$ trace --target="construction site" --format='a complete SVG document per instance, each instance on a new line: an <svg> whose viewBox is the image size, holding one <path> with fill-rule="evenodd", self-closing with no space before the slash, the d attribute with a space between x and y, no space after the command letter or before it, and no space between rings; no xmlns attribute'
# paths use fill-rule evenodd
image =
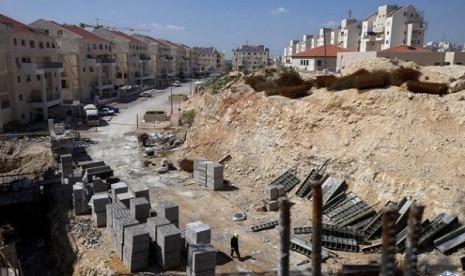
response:
<svg viewBox="0 0 465 276"><path fill-rule="evenodd" d="M158 98L168 115L153 121L135 116L143 103L118 104L122 114L108 120L106 126L89 128L48 124L49 135L40 137L6 136L0 141L1 177L0 209L1 219L0 237L1 275L321 275L463 275L465 268L465 192L461 185L465 178L462 162L465 155L463 132L465 120L465 66L420 67L411 62L375 58L354 64L337 74L301 73L268 67L248 75L237 72L212 80L177 104L179 111L174 119L172 98ZM230 240L237 232L241 257L231 257ZM148 105L156 96L142 100Z"/></svg>

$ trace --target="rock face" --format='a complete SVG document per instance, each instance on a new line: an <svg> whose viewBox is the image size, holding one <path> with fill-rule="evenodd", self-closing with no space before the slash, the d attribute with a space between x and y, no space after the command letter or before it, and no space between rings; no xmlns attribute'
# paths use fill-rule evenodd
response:
<svg viewBox="0 0 465 276"><path fill-rule="evenodd" d="M379 201L384 204L387 200L398 200L404 196L410 196L427 205L425 216L434 215L441 211L457 215L465 213L465 191L460 187L465 179L462 161L465 154L463 131L465 120L464 91L442 97L424 94L414 94L395 86L384 89L375 89L360 93L354 89L336 92L313 88L311 95L301 99L293 100L277 96L268 97L261 93L256 92L239 79L227 89L215 95L207 92L195 95L188 103L187 109L196 109L195 121L188 133L187 141L177 153L177 158L203 156L211 160L219 160L229 153L232 157L225 167L225 179L262 191L273 178L293 167L302 178L312 168L319 166L326 160L330 161L326 172L347 181L349 188L373 204ZM251 200L257 199L262 195L250 193ZM450 78L445 70L443 80ZM425 75L429 72L427 67Z"/></svg>

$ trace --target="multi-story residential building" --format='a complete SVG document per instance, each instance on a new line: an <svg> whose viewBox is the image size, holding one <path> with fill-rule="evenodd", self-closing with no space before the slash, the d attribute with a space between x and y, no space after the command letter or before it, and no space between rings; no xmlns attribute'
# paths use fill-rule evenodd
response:
<svg viewBox="0 0 465 276"><path fill-rule="evenodd" d="M195 55L195 60L193 66L193 70L194 74L201 75L206 73L210 74L215 73L221 73L225 72L225 60L224 53L219 52L216 48L212 47L195 47L193 48Z"/></svg>
<svg viewBox="0 0 465 276"><path fill-rule="evenodd" d="M315 39L315 44L313 48L319 47L324 45L325 44L332 44L331 41L332 36L334 42L334 34L332 29L330 28L320 28L318 33Z"/></svg>
<svg viewBox="0 0 465 276"><path fill-rule="evenodd" d="M315 41L313 35L311 35L305 34L307 35L303 35L303 39L299 41L298 42L297 49L296 53L299 53L305 51L309 49L314 48Z"/></svg>
<svg viewBox="0 0 465 276"><path fill-rule="evenodd" d="M64 102L71 103L76 100L85 103L94 101L97 95L100 99L113 97L117 94L114 89L116 70L115 52L110 41L107 40L78 26L72 25L60 24L56 22L40 19L30 24L55 38L57 42L59 53L59 60L63 63L64 71L61 76L62 90L62 97Z"/></svg>
<svg viewBox="0 0 465 276"><path fill-rule="evenodd" d="M449 42L442 41L440 42L428 42L424 47L433 52L462 52L464 49L464 45L451 43Z"/></svg>
<svg viewBox="0 0 465 276"><path fill-rule="evenodd" d="M134 37L120 31L112 30L101 27L93 29L93 33L103 37L112 42L115 53L116 61L116 86L131 85L151 85L155 77L149 69L151 59L148 55L148 51L147 46L144 42L139 40Z"/></svg>
<svg viewBox="0 0 465 276"><path fill-rule="evenodd" d="M380 51L386 49L402 44L415 47L422 47L424 40L424 35L427 28L427 23L424 19L424 13L416 10L417 9L413 6L409 4L402 7L399 7L395 5L386 5L380 6L376 12L364 20L362 24L362 34L360 51L364 52L369 51Z"/></svg>
<svg viewBox="0 0 465 276"><path fill-rule="evenodd" d="M268 65L269 55L269 49L264 45L241 45L241 47L236 49L232 50L233 54L233 70L238 70L240 71L252 69L257 69L262 67Z"/></svg>
<svg viewBox="0 0 465 276"><path fill-rule="evenodd" d="M298 53L299 45L300 41L298 40L290 40L289 45L286 47L284 49L283 61L282 61L284 66L291 66L291 62L292 56ZM313 43L315 43L315 39L312 38Z"/></svg>
<svg viewBox="0 0 465 276"><path fill-rule="evenodd" d="M172 70L172 66L170 50L170 46L166 43L160 40L154 38L150 36L139 34L133 34L133 37L143 42L147 45L147 49L148 55L151 59L149 65L149 69L152 73L154 77L155 81L155 85L166 85L168 82L168 75Z"/></svg>
<svg viewBox="0 0 465 276"><path fill-rule="evenodd" d="M360 42L362 27L362 22L352 18L342 19L341 23L339 37L337 46L353 51L360 51L360 46L361 40Z"/></svg>
<svg viewBox="0 0 465 276"><path fill-rule="evenodd" d="M63 70L62 62L58 62L58 53L55 39L37 29L0 14L0 131L4 130L5 125L14 122L21 124L26 124L32 121L48 119L49 108L62 104L61 93L61 74Z"/></svg>

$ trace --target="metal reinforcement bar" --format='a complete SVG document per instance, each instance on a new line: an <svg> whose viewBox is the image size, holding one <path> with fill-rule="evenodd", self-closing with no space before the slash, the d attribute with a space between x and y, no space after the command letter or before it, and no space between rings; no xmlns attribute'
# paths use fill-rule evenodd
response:
<svg viewBox="0 0 465 276"><path fill-rule="evenodd" d="M359 202L362 202L363 200L353 193L351 191L349 194L348 192L346 199L341 204L334 208L332 208L325 214L331 219L341 213L355 205Z"/></svg>
<svg viewBox="0 0 465 276"><path fill-rule="evenodd" d="M448 254L456 249L461 246L465 244L465 225L464 225L459 228L435 240L434 239L434 244L437 249L444 254Z"/></svg>
<svg viewBox="0 0 465 276"><path fill-rule="evenodd" d="M383 226L382 227L382 242L383 246L382 255L382 263L380 271L380 276L395 276L395 255L396 251L395 242L395 236L397 232L397 227L396 222L398 214L396 207L388 207L383 210L382 221Z"/></svg>
<svg viewBox="0 0 465 276"><path fill-rule="evenodd" d="M336 250L353 252L357 252L358 248L357 243L355 239L345 238L343 238L331 236L322 235L322 246L326 248Z"/></svg>
<svg viewBox="0 0 465 276"><path fill-rule="evenodd" d="M270 183L268 186L275 186L282 185L285 189L286 192L290 191L293 187L297 185L300 181L295 175L288 171L286 171L286 172Z"/></svg>
<svg viewBox="0 0 465 276"><path fill-rule="evenodd" d="M252 232L257 232L261 231L275 228L278 224L279 226L279 222L277 219L276 221L268 222L270 223L266 223L259 225L250 227Z"/></svg>
<svg viewBox="0 0 465 276"><path fill-rule="evenodd" d="M298 252L306 256L311 257L312 249L312 247L310 243L304 240L300 239L296 237L291 237L290 242L290 249L294 251ZM322 260L323 261L327 260L330 256L330 252L329 251L322 248L321 256Z"/></svg>
<svg viewBox="0 0 465 276"><path fill-rule="evenodd" d="M330 208L334 207L334 208L338 206L346 199L346 195L348 195L344 192L342 192L336 195L330 200L323 205L323 213L326 214L326 211Z"/></svg>
<svg viewBox="0 0 465 276"><path fill-rule="evenodd" d="M300 197L304 197L306 195L310 192L311 188L310 178L314 176L313 175L315 171L315 169L312 169L308 175L306 177L299 188L298 189L296 193L296 195Z"/></svg>
<svg viewBox="0 0 465 276"><path fill-rule="evenodd" d="M368 205L367 203L363 201L359 201L352 206L344 210L338 214L337 214L333 217L331 217L331 220L337 223L342 221L348 217L352 216L352 215L357 213L365 209Z"/></svg>
<svg viewBox="0 0 465 276"><path fill-rule="evenodd" d="M382 248L382 242L381 239L374 241L373 242L371 245L365 246L364 246L360 248L363 253L367 254L380 251Z"/></svg>
<svg viewBox="0 0 465 276"><path fill-rule="evenodd" d="M360 242L364 241L364 237L362 232L348 228L344 227L340 227L336 225L326 224L322 224L322 234L328 236L338 237L343 238L354 239L358 242ZM298 235L301 234L311 234L312 232L312 228L310 227L297 227L295 228L294 229L294 234Z"/></svg>
<svg viewBox="0 0 465 276"><path fill-rule="evenodd" d="M421 205L415 203L415 204L411 206L408 221L407 232L406 251L405 255L404 276L414 276L418 275L417 271L418 249L418 239L421 232L421 220L425 206Z"/></svg>
<svg viewBox="0 0 465 276"><path fill-rule="evenodd" d="M375 236L379 234L380 234L381 230L382 223L381 222L381 218L382 212L378 212L370 221L364 228L365 236L367 240L371 239ZM385 205L384 207L393 206L396 204L392 201L388 201Z"/></svg>
<svg viewBox="0 0 465 276"><path fill-rule="evenodd" d="M458 225L458 217L450 217L443 213L440 213L431 223L430 225L423 230L420 236L418 243L419 247L424 247L426 246L446 231L453 228Z"/></svg>
<svg viewBox="0 0 465 276"><path fill-rule="evenodd" d="M344 265L346 264L342 265L342 275L347 276L357 276L361 275L366 276L378 276L380 272L380 266L378 265Z"/></svg>
<svg viewBox="0 0 465 276"><path fill-rule="evenodd" d="M338 223L337 224L341 226L348 226L353 224L364 219L371 217L376 214L376 212L371 206L367 206L365 207L357 212L358 213L354 213L345 219L341 221Z"/></svg>

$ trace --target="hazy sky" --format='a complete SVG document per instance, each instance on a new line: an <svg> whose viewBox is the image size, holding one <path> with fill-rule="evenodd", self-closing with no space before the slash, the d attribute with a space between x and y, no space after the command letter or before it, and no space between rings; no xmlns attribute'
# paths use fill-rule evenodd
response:
<svg viewBox="0 0 465 276"><path fill-rule="evenodd" d="M418 0L389 2L376 0L259 0L73 0L0 0L0 13L27 24L41 18L61 23L76 24L82 23L95 24L98 17L100 24L119 27L128 27L151 30L148 32L139 32L158 38L166 39L192 46L212 46L226 53L227 57L231 57L231 50L243 44L265 44L269 47L271 56L279 55L291 39L301 39L303 34L315 34L320 27L334 27L352 11L352 18L362 19L375 12L378 6L389 3L401 6L410 3L420 11L424 11L429 25L426 35L425 41L440 41L445 35L447 41L461 44L465 42L465 0Z"/></svg>

